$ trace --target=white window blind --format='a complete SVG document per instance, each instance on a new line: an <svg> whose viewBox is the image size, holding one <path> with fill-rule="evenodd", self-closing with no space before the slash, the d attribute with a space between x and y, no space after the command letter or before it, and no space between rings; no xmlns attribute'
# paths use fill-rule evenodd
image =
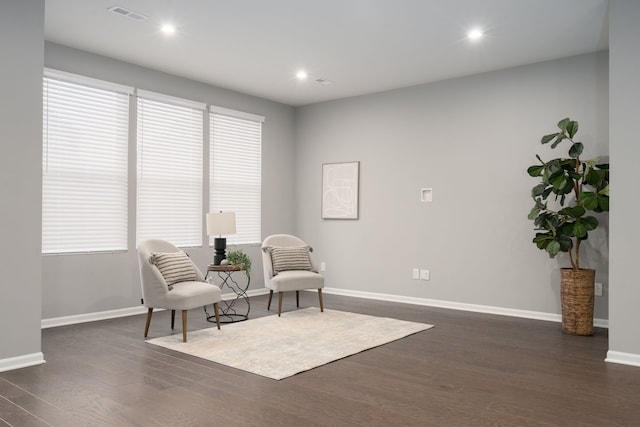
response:
<svg viewBox="0 0 640 427"><path fill-rule="evenodd" d="M42 253L62 253L127 250L127 184L129 95L131 88L46 69L43 81L42 243Z"/></svg>
<svg viewBox="0 0 640 427"><path fill-rule="evenodd" d="M261 239L261 137L263 117L250 114L212 107L210 117L210 212L224 211L236 213L236 235L226 236L229 244L244 244L259 243Z"/></svg>
<svg viewBox="0 0 640 427"><path fill-rule="evenodd" d="M174 99L166 96L139 90L137 108L137 169L138 173L137 198L137 239L156 238L167 240L178 246L200 246L202 242L202 183L203 117L204 105L186 100Z"/></svg>

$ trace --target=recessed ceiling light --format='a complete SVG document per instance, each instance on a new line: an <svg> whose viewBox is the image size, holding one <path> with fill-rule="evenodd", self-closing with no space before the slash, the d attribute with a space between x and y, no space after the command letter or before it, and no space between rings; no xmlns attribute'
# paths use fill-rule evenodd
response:
<svg viewBox="0 0 640 427"><path fill-rule="evenodd" d="M161 31L166 34L174 34L176 30L174 26L170 24L165 24L161 27Z"/></svg>
<svg viewBox="0 0 640 427"><path fill-rule="evenodd" d="M300 80L306 80L308 76L307 72L302 70L301 70L296 73L296 78Z"/></svg>
<svg viewBox="0 0 640 427"><path fill-rule="evenodd" d="M480 39L483 37L483 33L482 30L478 29L471 29L467 34L467 36L470 40L475 41Z"/></svg>

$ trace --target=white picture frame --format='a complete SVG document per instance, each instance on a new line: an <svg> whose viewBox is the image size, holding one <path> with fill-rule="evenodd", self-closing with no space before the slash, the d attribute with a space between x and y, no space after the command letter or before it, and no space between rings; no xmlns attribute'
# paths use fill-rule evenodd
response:
<svg viewBox="0 0 640 427"><path fill-rule="evenodd" d="M359 161L353 162L331 163L326 163L322 165L322 219L353 219L357 220L359 217Z"/></svg>

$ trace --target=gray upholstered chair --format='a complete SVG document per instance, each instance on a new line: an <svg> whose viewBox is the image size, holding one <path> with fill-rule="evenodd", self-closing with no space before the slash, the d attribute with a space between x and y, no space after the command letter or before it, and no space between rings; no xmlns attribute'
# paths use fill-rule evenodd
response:
<svg viewBox="0 0 640 427"><path fill-rule="evenodd" d="M153 310L157 308L171 310L171 329L175 328L175 310L182 310L182 319L183 341L187 342L187 310L213 304L218 329L220 329L218 310L218 304L221 300L221 290L215 285L205 282L204 277L198 268L188 259L182 261L182 268L190 263L193 268L187 275L192 275L191 280L168 284L159 268L166 268L155 261L158 256L153 254L174 254L180 250L172 244L163 240L153 239L148 239L140 242L138 248L139 265L143 299L143 303L148 309L144 334L145 339L147 337ZM180 279L180 276L175 276L171 279ZM169 274L165 269L165 274L169 278Z"/></svg>
<svg viewBox="0 0 640 427"><path fill-rule="evenodd" d="M324 285L324 277L318 273L311 252L312 250L307 243L295 236L286 234L277 234L266 237L262 244L262 250L265 286L269 291L268 311L271 305L273 293L278 292L278 316L281 316L283 292L296 291L296 306L299 307L299 291L306 289L317 289L321 311L323 311L322 289Z"/></svg>

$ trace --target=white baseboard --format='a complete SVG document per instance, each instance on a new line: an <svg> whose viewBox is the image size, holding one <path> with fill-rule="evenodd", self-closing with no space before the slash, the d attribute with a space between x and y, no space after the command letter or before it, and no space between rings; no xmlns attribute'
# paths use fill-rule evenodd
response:
<svg viewBox="0 0 640 427"><path fill-rule="evenodd" d="M143 306L136 306L127 308L82 314L45 319L42 319L41 324L42 329L69 325L103 320L129 316L143 314L147 312L147 308Z"/></svg>
<svg viewBox="0 0 640 427"><path fill-rule="evenodd" d="M450 309L499 315L523 318L556 322L561 322L561 314L541 312L490 306L429 299L417 297L402 296L387 294L359 291L328 287L323 289L323 293L370 299L418 305ZM599 327L608 328L608 319L594 319L594 326Z"/></svg>
<svg viewBox="0 0 640 427"><path fill-rule="evenodd" d="M42 319L41 324L42 329L96 321L143 314L147 313L147 308L141 305L141 306L90 313L46 319ZM260 289L250 290L246 293L250 297L266 294L269 292L265 287ZM227 293L222 295L222 300L230 300L236 298L236 294L232 293Z"/></svg>
<svg viewBox="0 0 640 427"><path fill-rule="evenodd" d="M515 317L557 322L561 322L561 314L522 310L499 307L430 299L369 292L327 287L323 289L323 293L353 297L426 306L458 310ZM75 324L109 319L142 314L146 314L147 310L144 306L136 306L127 308L91 313L45 319L41 323L42 329ZM268 294L268 288L252 289L246 293L250 297ZM608 319L594 319L594 326L608 328ZM235 293L227 293L222 295L223 300L228 300L236 298Z"/></svg>
<svg viewBox="0 0 640 427"><path fill-rule="evenodd" d="M4 359L0 359L0 372L2 372L38 365L46 363L42 352L38 352Z"/></svg>
<svg viewBox="0 0 640 427"><path fill-rule="evenodd" d="M259 289L255 289L247 291L247 295L250 297L256 296L265 295L269 293L269 289L265 288L261 288ZM231 294L225 294L223 295L223 299L230 299L235 298L235 294L229 293Z"/></svg>
<svg viewBox="0 0 640 427"><path fill-rule="evenodd" d="M621 364L633 366L640 367L640 354L628 353L608 350L605 362Z"/></svg>

